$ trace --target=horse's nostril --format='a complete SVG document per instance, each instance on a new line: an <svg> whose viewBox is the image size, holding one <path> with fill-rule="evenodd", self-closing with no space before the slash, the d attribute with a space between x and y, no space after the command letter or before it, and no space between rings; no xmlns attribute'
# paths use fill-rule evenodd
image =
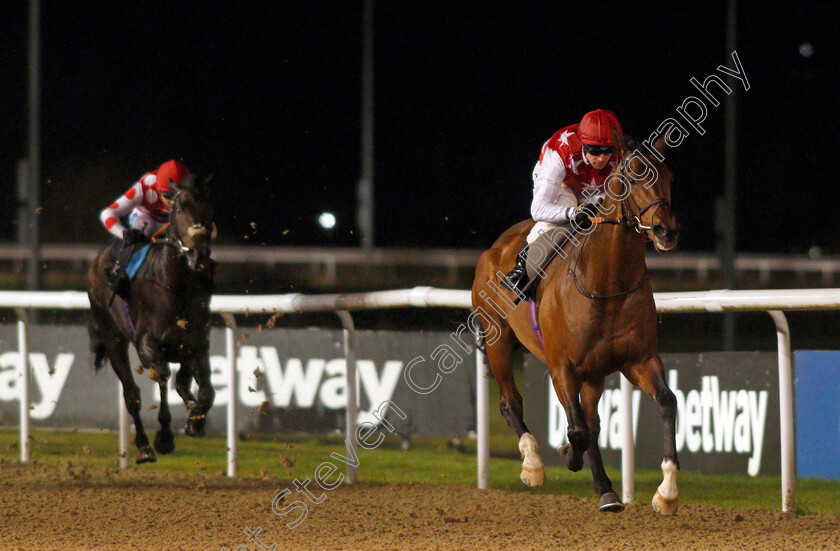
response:
<svg viewBox="0 0 840 551"><path fill-rule="evenodd" d="M653 231L656 236L660 238L664 238L668 235L669 231L668 228L663 225L660 224L653 227Z"/></svg>

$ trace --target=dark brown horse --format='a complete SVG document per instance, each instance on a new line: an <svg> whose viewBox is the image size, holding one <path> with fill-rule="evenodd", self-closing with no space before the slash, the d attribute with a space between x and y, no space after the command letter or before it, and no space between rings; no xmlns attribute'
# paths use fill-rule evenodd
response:
<svg viewBox="0 0 840 551"><path fill-rule="evenodd" d="M136 428L137 463L156 461L156 457L149 444L140 415L140 391L134 380L129 363L128 346L133 343L143 366L160 386L161 403L158 414L160 429L155 435L154 448L161 454L171 453L175 446L167 397L167 381L171 373L168 362L179 362L181 367L176 376L176 388L188 409L187 435L204 436L205 416L213 403L215 392L210 383L209 350L209 304L213 286L213 261L210 257L210 242L214 219L206 182L189 176L175 195L171 211L171 223L152 244L145 260L131 283L128 303L113 295L107 283L106 271L114 262L114 238L109 242L89 267L87 287L92 313L89 330L97 371L107 358L122 383L125 402ZM198 385L198 398L191 393L190 387L193 378Z"/></svg>
<svg viewBox="0 0 840 551"><path fill-rule="evenodd" d="M479 260L471 298L483 328L487 359L500 389L500 410L520 438L519 446L523 459L521 479L528 486L540 486L546 479L536 440L523 422L522 398L516 388L511 363L513 348L518 342L547 364L551 381L568 420L568 441L559 452L570 470L577 471L583 467L583 453L588 451L594 490L599 499L599 510L619 512L624 508L604 470L598 443L600 424L597 406L604 389L605 377L617 371L655 399L660 409L664 430L663 481L653 499L654 508L665 515L675 512L678 504L676 474L679 469L675 443L676 399L667 385L657 349L656 310L645 267L646 240L652 240L657 250L666 251L676 246L678 226L670 205L671 173L652 150L648 155L613 132L613 139L622 160L606 184L608 193L599 210L603 219L584 234L575 234L545 271L535 293L539 326L544 337L544 345L533 331L527 302L513 306L513 294L500 286L500 277L512 268L534 222L524 221L507 230ZM665 148L664 138L654 145L660 155Z"/></svg>

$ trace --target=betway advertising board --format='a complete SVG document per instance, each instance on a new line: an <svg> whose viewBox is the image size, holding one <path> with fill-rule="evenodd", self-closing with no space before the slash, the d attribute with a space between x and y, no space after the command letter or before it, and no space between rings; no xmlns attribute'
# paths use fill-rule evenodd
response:
<svg viewBox="0 0 840 551"><path fill-rule="evenodd" d="M668 382L677 399L676 445L681 468L687 471L714 473L743 473L751 475L778 475L780 471L780 444L777 355L773 353L745 352L721 353L661 354ZM560 465L560 459L556 450L568 441L566 415L549 381L545 365L529 353L525 358L525 421L538 440L543 460L548 465ZM632 398L636 467L644 469L659 469L662 461L663 445L663 427L658 407L653 399L634 386ZM621 465L620 375L614 374L607 378L605 391L599 404L601 431L599 442L605 464L617 468Z"/></svg>
<svg viewBox="0 0 840 551"><path fill-rule="evenodd" d="M475 428L474 357L461 351L448 333L428 332L356 331L357 387L360 406L358 422L380 423L383 415L400 435L426 435L462 437ZM242 330L238 332L238 388L233 389L239 404L240 431L326 432L344 429L347 387L342 331L338 330ZM118 380L109 364L95 373L86 328L79 326L34 326L30 328L31 404L32 426L117 429L118 423ZM0 426L18 425L19 354L15 325L1 325L0 330ZM225 431L226 408L232 392L227 384L224 330L211 330L211 381L216 391L215 405L208 415L208 431ZM141 389L142 417L147 430L158 428L157 416L161 399L159 387L145 373L132 373ZM174 375L169 381L167 394L176 430L186 423L186 408L174 388ZM132 346L130 355L132 369L141 364ZM407 368L414 388L425 389L423 395L412 389L404 376ZM180 368L177 364L170 364L173 374Z"/></svg>

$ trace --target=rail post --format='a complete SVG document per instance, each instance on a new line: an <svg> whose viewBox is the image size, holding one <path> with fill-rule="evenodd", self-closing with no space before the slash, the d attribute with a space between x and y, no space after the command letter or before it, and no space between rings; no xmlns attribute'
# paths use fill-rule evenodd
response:
<svg viewBox="0 0 840 551"><path fill-rule="evenodd" d="M792 368L789 325L783 312L778 310L768 311L776 326L778 346L780 423L782 506L782 512L795 512L795 488L794 431Z"/></svg>
<svg viewBox="0 0 840 551"><path fill-rule="evenodd" d="M118 396L117 396L119 416L119 468L123 470L129 468L130 464L129 451L128 453L129 443L129 426L128 413L124 398L124 391L122 383L118 379L117 384Z"/></svg>
<svg viewBox="0 0 840 551"><path fill-rule="evenodd" d="M239 447L238 432L238 414L237 410L238 394L237 351L235 338L236 322L232 313L223 313L222 316L225 322L225 335L227 360L228 384L227 433L227 476L233 478L237 476Z"/></svg>
<svg viewBox="0 0 840 551"><path fill-rule="evenodd" d="M356 434L358 411L358 401L355 329L352 317L348 311L339 309L336 313L341 321L343 328L343 335L346 365L347 406L346 411L346 445L349 457L357 457ZM346 470L346 480L349 485L355 483L357 478L357 467L348 462Z"/></svg>
<svg viewBox="0 0 840 551"><path fill-rule="evenodd" d="M489 486L489 458L490 454L489 437L489 387L484 358L484 354L476 345L476 396L477 464L477 488L486 490Z"/></svg>
<svg viewBox="0 0 840 551"><path fill-rule="evenodd" d="M20 456L22 464L29 462L31 446L30 435L30 402L29 391L30 381L28 324L29 318L25 308L15 308L17 319L17 332L20 363L20 386L19 390L20 412Z"/></svg>
<svg viewBox="0 0 840 551"><path fill-rule="evenodd" d="M634 478L635 468L635 448L632 418L633 420L633 407L632 400L633 386L623 375L620 379L621 390L623 443L622 446L622 499L624 503L632 503L635 498L635 482Z"/></svg>

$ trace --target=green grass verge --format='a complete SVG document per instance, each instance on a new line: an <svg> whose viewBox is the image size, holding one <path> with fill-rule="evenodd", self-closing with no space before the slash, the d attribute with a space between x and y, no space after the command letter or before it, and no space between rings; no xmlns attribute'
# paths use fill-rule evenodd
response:
<svg viewBox="0 0 840 551"><path fill-rule="evenodd" d="M476 483L475 456L451 446L447 440L436 438L416 438L408 451L401 450L397 439L388 439L376 450L359 450L359 478L360 482L471 485ZM329 455L334 452L345 453L341 436L305 437L282 436L271 440L243 440L240 445L240 474L242 478L276 480L283 485L294 479L312 478L317 467L326 460L343 466ZM743 475L706 475L684 472L678 476L681 505L703 504L733 509L745 508L778 511L781 507L781 487L779 477L750 477ZM46 464L83 464L101 468L116 468L118 437L114 433L35 430L32 435L32 460ZM198 439L180 436L176 440L176 452L169 456L159 456L158 463L130 467L150 472L180 473L211 478L223 478L226 468L226 446L223 437ZM519 480L520 460L495 456L491 461L490 477L491 487L508 491L568 495L593 499L589 469L576 473L557 467L547 468L548 481L542 488L526 489ZM840 515L840 482L809 479L796 482L796 502L799 513ZM638 502L648 502L661 480L660 471L636 471L636 494ZM0 433L0 463L19 462L18 432L3 429ZM504 454L517 450L515 437L494 436L494 445L504 443ZM621 476L618 470L608 469L609 475L620 493ZM137 452L132 445L130 452L132 462ZM474 449L474 441L463 442L470 449Z"/></svg>

